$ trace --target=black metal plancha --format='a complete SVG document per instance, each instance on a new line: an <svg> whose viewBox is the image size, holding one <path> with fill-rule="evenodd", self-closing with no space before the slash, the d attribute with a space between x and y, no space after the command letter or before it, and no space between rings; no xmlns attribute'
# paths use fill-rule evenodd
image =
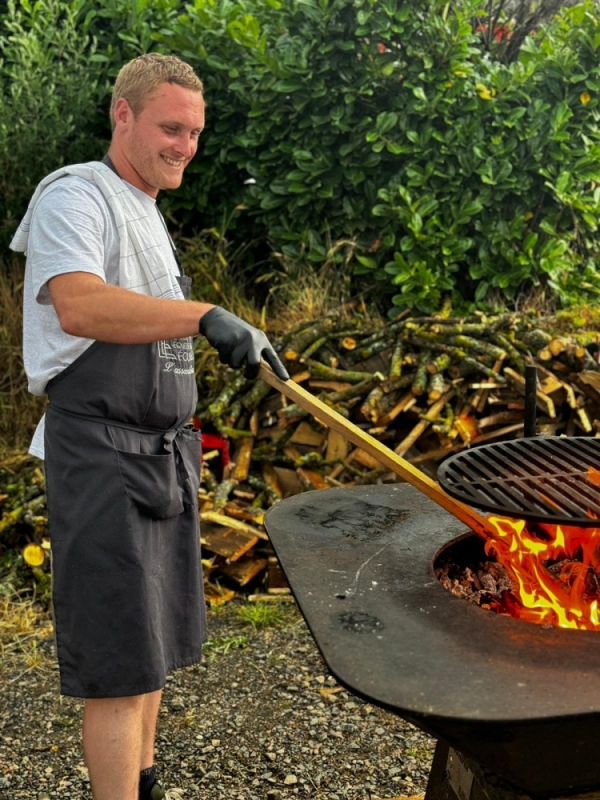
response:
<svg viewBox="0 0 600 800"><path fill-rule="evenodd" d="M600 679L600 633L544 627L492 613L449 594L433 576L435 555L452 539L469 534L463 524L412 487L398 484L389 486L357 487L305 493L276 504L267 514L264 522L296 599L329 669L348 690L389 710L439 738L528 794L541 797L582 792L600 787Z"/></svg>

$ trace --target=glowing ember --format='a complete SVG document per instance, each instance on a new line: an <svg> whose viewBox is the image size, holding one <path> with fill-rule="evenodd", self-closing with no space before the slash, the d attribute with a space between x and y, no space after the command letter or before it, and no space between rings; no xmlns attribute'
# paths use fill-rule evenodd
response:
<svg viewBox="0 0 600 800"><path fill-rule="evenodd" d="M486 554L494 554L498 562L503 565L518 588L514 591L518 603L507 597L506 608L511 615L536 623L588 630L600 629L600 528L580 528L564 526L531 524L528 529L526 521L492 517L489 520L497 533L485 543Z"/></svg>
<svg viewBox="0 0 600 800"><path fill-rule="evenodd" d="M588 468L587 478L593 485L598 486L600 485L600 471L592 466Z"/></svg>

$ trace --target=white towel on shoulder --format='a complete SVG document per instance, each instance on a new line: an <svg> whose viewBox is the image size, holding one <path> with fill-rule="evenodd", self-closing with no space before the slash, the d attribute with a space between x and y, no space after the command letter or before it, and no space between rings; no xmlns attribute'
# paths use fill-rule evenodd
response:
<svg viewBox="0 0 600 800"><path fill-rule="evenodd" d="M121 287L142 294L165 299L184 299L175 275L160 255L160 244L156 234L156 227L149 218L143 206L120 177L101 161L65 166L53 172L39 183L33 195L26 213L10 245L12 250L27 253L27 246L32 217L38 200L45 188L53 182L68 175L78 176L96 185L102 193L114 215L120 238L120 250L119 279Z"/></svg>

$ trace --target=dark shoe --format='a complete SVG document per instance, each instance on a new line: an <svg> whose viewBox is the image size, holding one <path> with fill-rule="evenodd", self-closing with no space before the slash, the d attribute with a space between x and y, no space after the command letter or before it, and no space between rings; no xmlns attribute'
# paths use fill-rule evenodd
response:
<svg viewBox="0 0 600 800"><path fill-rule="evenodd" d="M160 781L156 781L150 793L150 800L184 800L182 789L177 788L173 788L165 790Z"/></svg>
<svg viewBox="0 0 600 800"><path fill-rule="evenodd" d="M156 781L152 787L151 792L150 790L149 800L164 800L165 796L165 791L162 785L159 781Z"/></svg>

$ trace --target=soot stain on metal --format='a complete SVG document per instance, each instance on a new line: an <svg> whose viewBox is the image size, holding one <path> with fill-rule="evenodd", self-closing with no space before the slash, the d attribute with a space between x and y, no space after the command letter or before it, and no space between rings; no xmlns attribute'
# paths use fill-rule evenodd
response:
<svg viewBox="0 0 600 800"><path fill-rule="evenodd" d="M338 619L342 628L350 632L357 633L375 633L383 630L385 626L377 617L363 612L345 612L338 615Z"/></svg>
<svg viewBox="0 0 600 800"><path fill-rule="evenodd" d="M393 509L388 507L375 505L359 500L354 500L350 507L333 509L325 512L321 509L301 507L296 512L296 516L303 522L313 526L337 531L347 538L363 541L369 541L392 529L410 515L410 511L405 509Z"/></svg>

